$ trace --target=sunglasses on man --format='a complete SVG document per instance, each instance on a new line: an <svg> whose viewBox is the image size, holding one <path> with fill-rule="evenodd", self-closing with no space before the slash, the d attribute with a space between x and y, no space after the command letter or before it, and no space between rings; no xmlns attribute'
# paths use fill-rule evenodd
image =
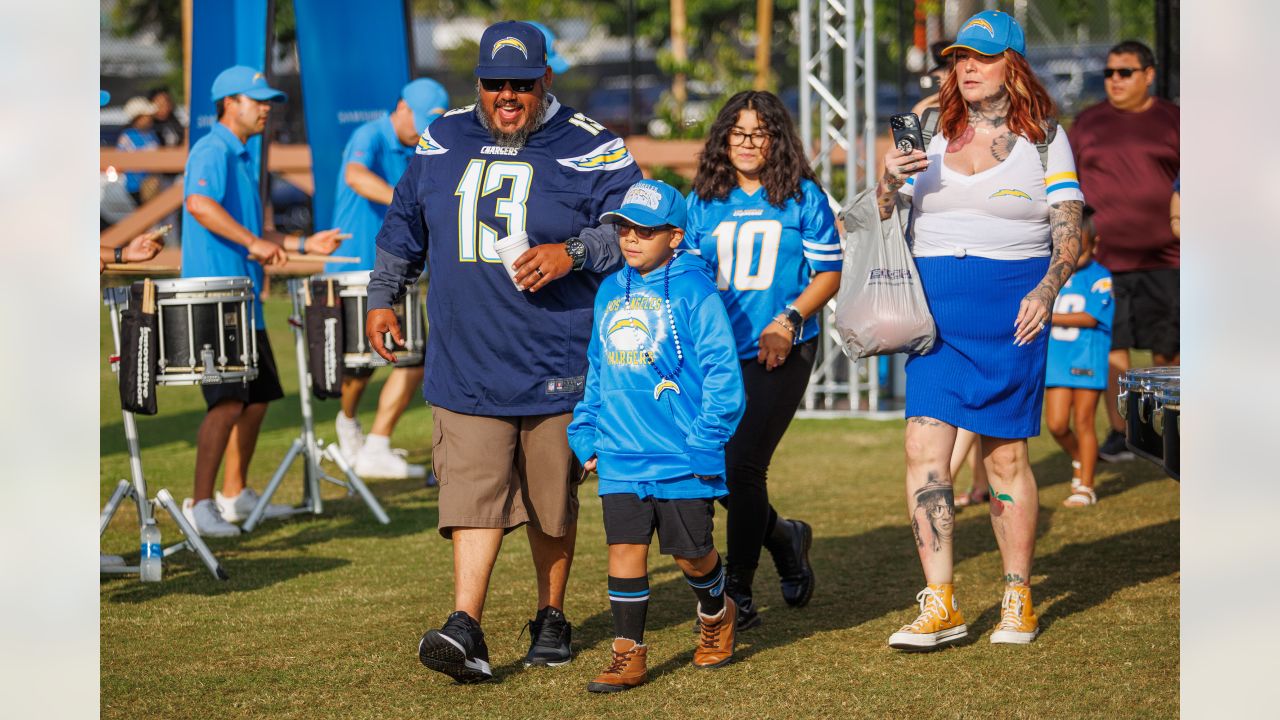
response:
<svg viewBox="0 0 1280 720"><path fill-rule="evenodd" d="M1109 79L1117 73L1121 78L1126 79L1130 78L1132 75L1145 69L1146 68L1105 68L1103 72L1104 78Z"/></svg>
<svg viewBox="0 0 1280 720"><path fill-rule="evenodd" d="M504 79L482 78L480 83L484 91L494 93L501 92L507 84L510 84L511 90L516 94L532 92L539 78L529 79Z"/></svg>

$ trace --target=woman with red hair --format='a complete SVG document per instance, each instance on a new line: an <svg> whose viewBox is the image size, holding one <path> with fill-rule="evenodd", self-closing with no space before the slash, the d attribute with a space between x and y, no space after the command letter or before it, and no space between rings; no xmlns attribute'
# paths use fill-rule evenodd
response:
<svg viewBox="0 0 1280 720"><path fill-rule="evenodd" d="M937 329L937 341L931 351L907 361L905 450L908 509L927 585L917 596L921 614L889 638L891 648L926 651L964 638L968 633L952 589L954 502L949 462L958 427L976 432L991 486L991 520L1003 563L1005 585L1000 620L990 642L1029 644L1039 632L1029 587L1038 509L1037 488L1028 459L1027 438L1039 434L1048 340L1046 329L1057 292L1075 269L1080 247L1080 224L1083 202L1066 133L1056 131L1053 103L1025 60L1025 36L1011 15L990 10L971 17L945 52L953 71L941 86L939 128L926 149L905 154L893 147L884 157L885 171L877 191L884 218L896 203L910 204L912 252Z"/></svg>

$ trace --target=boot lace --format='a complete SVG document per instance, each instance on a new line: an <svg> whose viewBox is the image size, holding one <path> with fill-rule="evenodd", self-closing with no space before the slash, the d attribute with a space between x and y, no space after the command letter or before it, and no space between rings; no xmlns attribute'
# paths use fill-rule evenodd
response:
<svg viewBox="0 0 1280 720"><path fill-rule="evenodd" d="M604 672L606 674L620 675L629 663L631 658L635 653L639 646L635 645L629 650L620 652L616 650L612 651L613 657L612 662Z"/></svg>
<svg viewBox="0 0 1280 720"><path fill-rule="evenodd" d="M949 620L949 612L939 593L932 588L926 587L917 594L916 598L919 604L921 613L918 617L908 628L913 631L922 631L932 618L936 617L944 621Z"/></svg>
<svg viewBox="0 0 1280 720"><path fill-rule="evenodd" d="M727 614L726 612L719 622L709 622L699 617L700 641L701 648L710 650L719 647L718 637L719 635L719 630L723 624Z"/></svg>

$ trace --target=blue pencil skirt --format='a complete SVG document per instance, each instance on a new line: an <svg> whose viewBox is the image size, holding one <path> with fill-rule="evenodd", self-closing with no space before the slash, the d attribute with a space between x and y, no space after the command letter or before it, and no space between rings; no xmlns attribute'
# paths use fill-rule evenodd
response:
<svg viewBox="0 0 1280 720"><path fill-rule="evenodd" d="M1014 439L1039 436L1049 333L1047 328L1022 348L1014 345L1014 324L1022 298L1042 281L1050 263L1048 257L1009 261L967 256L915 258L921 282L937 327L937 341L927 354L911 356L906 363L906 417L927 416L985 436Z"/></svg>

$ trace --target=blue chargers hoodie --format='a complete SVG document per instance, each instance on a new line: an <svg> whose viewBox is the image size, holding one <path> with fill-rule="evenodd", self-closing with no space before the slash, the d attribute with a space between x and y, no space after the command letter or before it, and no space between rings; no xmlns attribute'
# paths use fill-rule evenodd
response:
<svg viewBox="0 0 1280 720"><path fill-rule="evenodd" d="M733 331L708 263L690 254L678 251L670 262L670 307L676 326L674 335L664 299L665 266L643 276L627 267L604 280L596 296L585 393L568 428L569 445L582 463L597 456L601 493L631 491L643 497L715 497L726 493L724 447L744 414L745 396ZM685 360L671 387L658 373L655 366L670 377L677 366L676 334ZM628 271L631 277L630 301L624 303ZM694 475L722 476L713 482L697 479ZM656 481L667 481L660 492L653 492ZM646 359L646 353L653 353L653 366Z"/></svg>

